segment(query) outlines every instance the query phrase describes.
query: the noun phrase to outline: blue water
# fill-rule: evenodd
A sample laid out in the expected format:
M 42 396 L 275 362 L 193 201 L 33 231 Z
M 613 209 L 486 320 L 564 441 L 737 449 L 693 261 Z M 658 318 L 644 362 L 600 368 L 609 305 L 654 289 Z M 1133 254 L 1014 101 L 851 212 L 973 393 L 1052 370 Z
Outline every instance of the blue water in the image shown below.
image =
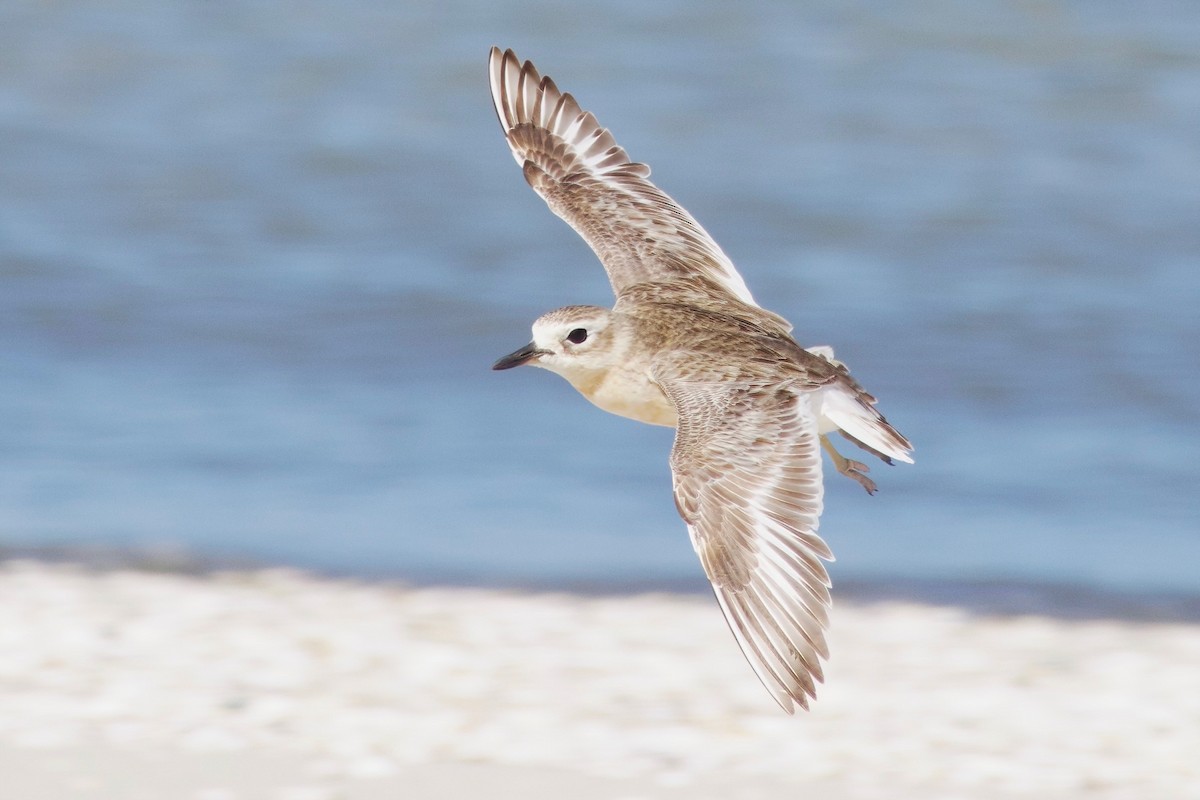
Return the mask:
M 493 118 L 483 69 L 489 45 L 513 46 L 582 100 L 728 250 L 761 302 L 791 319 L 803 344 L 832 344 L 917 447 L 916 467 L 876 467 L 877 497 L 833 474 L 822 531 L 837 553 L 835 581 L 1041 581 L 1115 590 L 1200 592 L 1200 5 L 1188 2 L 896 3 L 375 3 L 363 1 L 6 4 L 0 18 L 0 547 L 172 548 L 362 574 L 524 584 L 698 581 L 699 569 L 671 500 L 666 460 L 672 433 L 599 413 L 548 372 L 489 372 L 492 360 L 527 341 L 530 320 L 558 304 L 611 302 L 603 273 L 583 244 L 525 185 Z

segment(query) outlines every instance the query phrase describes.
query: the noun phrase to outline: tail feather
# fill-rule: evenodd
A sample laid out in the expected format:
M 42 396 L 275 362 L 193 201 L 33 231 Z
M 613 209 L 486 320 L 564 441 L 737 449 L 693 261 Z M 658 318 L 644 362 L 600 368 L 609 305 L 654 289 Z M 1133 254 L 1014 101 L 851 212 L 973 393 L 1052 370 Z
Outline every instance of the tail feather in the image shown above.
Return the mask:
M 870 453 L 884 462 L 889 465 L 894 465 L 894 461 L 892 457 L 885 454 L 867 445 L 843 431 L 839 431 L 842 437 L 846 439 L 861 449 Z
M 913 464 L 911 443 L 901 434 L 868 402 L 847 386 L 835 385 L 822 390 L 824 396 L 820 405 L 820 414 L 849 439 L 865 449 L 875 453 L 885 460 L 889 458 Z

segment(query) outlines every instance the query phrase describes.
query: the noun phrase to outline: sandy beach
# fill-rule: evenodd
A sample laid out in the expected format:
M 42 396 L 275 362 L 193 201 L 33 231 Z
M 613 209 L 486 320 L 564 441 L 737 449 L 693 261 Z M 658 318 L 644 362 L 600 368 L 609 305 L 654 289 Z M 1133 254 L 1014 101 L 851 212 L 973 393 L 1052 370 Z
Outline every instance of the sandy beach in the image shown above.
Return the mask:
M 12 797 L 320 800 L 395 797 L 748 798 L 818 792 L 824 798 L 1179 798 L 1200 796 L 1200 629 L 1194 624 L 991 614 L 910 602 L 837 603 L 826 683 L 812 712 L 789 718 L 778 710 L 743 661 L 710 598 L 664 595 L 600 597 L 474 589 L 419 588 L 313 577 L 290 570 L 224 572 L 195 576 L 10 560 L 0 570 L 0 766 Z

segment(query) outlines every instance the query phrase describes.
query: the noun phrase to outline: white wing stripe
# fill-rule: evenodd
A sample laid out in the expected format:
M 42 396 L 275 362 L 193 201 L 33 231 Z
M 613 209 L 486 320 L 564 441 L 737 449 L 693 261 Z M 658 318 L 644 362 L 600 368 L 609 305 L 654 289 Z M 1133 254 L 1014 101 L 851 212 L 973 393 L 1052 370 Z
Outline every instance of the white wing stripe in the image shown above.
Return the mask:
M 776 598 L 774 604 L 800 636 L 810 644 L 821 657 L 828 658 L 829 654 L 826 642 L 822 630 L 828 619 L 825 606 L 818 604 L 821 614 L 814 614 L 811 606 L 801 597 L 795 597 L 794 582 L 788 580 L 788 575 L 782 574 L 777 566 L 772 563 L 760 564 L 762 581 L 767 589 L 766 596 Z M 806 627 L 803 622 L 793 611 L 794 606 L 798 606 L 819 625 L 815 630 L 810 630 L 811 626 Z M 814 658 L 808 661 L 814 673 L 821 673 L 820 662 Z M 779 598 L 788 597 L 794 603 L 786 607 Z
M 828 624 L 828 608 L 830 603 L 829 582 L 822 574 L 814 574 L 808 569 L 797 565 L 778 553 L 777 549 L 768 547 L 761 550 L 759 568 L 776 578 L 776 588 L 784 590 L 783 594 L 793 600 L 797 606 L 802 606 L 813 619 L 823 627 Z

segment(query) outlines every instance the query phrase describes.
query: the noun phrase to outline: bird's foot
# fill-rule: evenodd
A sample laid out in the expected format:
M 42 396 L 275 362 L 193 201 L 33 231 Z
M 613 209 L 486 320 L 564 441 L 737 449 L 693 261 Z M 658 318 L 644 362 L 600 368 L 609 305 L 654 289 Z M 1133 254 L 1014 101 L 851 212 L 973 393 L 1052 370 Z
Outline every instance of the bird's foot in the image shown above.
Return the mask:
M 860 462 L 845 457 L 838 452 L 826 436 L 822 435 L 821 440 L 822 446 L 830 456 L 838 472 L 856 481 L 870 494 L 874 494 L 877 489 L 876 483 L 865 474 L 870 471 L 868 466 Z
M 874 494 L 877 489 L 875 482 L 864 474 L 870 469 L 864 464 L 860 462 L 843 458 L 842 463 L 836 465 L 839 472 L 844 475 L 858 482 L 870 494 Z

